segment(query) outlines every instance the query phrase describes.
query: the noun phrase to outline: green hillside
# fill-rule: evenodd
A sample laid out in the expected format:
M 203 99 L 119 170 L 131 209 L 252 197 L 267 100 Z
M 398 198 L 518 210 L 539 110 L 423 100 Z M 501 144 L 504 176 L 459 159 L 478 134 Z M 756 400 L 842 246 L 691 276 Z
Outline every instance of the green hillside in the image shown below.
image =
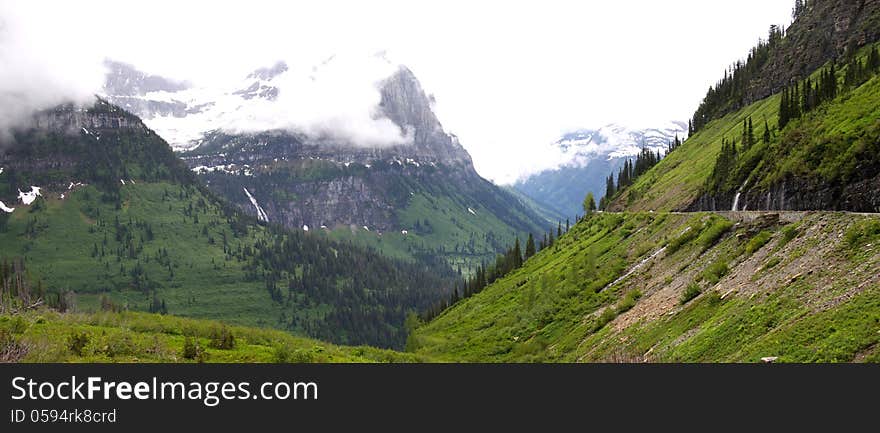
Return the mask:
M 794 22 L 787 30 L 772 26 L 768 40 L 762 40 L 743 61 L 736 62 L 707 94 L 692 119 L 690 137 L 654 166 L 628 177 L 606 207 L 615 213 L 598 213 L 583 219 L 553 245 L 528 260 L 522 267 L 421 325 L 406 344 L 416 353 L 448 360 L 493 362 L 880 362 L 880 215 L 880 162 L 880 61 L 876 5 L 821 1 L 798 4 Z
M 23 258 L 32 281 L 54 293 L 75 292 L 77 310 L 92 311 L 99 307 L 102 296 L 127 309 L 220 320 L 241 325 L 275 327 L 338 342 L 401 345 L 403 319 L 408 311 L 426 307 L 446 296 L 443 286 L 453 283 L 441 271 L 435 276 L 427 274 L 422 265 L 398 263 L 350 246 L 332 243 L 316 235 L 280 231 L 258 225 L 231 212 L 195 188 L 166 183 L 136 183 L 119 188 L 120 205 L 101 201 L 102 193 L 93 185 L 65 193 L 65 198 L 49 192 L 28 208 L 20 208 L 10 215 L 0 231 L 0 256 L 8 260 Z
M 879 49 L 875 46 L 864 47 L 851 61 L 836 66 L 837 95 L 779 128 L 781 94 L 777 94 L 711 121 L 650 171 L 636 179 L 633 185 L 618 195 L 609 209 L 635 211 L 657 210 L 662 211 L 712 207 L 698 203 L 701 196 L 707 195 L 717 200 L 716 209 L 730 209 L 734 192 L 744 185 L 754 207 L 765 204 L 758 198 L 785 182 L 793 194 L 826 194 L 817 198 L 798 198 L 803 203 L 790 203 L 786 207 L 813 209 L 862 209 L 858 203 L 847 203 L 846 199 L 856 201 L 864 192 L 850 190 L 859 183 L 875 178 L 880 172 L 880 78 L 876 75 L 880 67 L 870 67 L 871 51 Z M 722 174 L 713 174 L 722 149 L 723 140 L 737 145 L 737 154 L 732 166 Z M 750 119 L 753 123 L 754 141 L 749 147 L 743 133 L 743 124 Z M 829 64 L 811 74 L 811 82 L 817 83 L 822 73 L 831 70 Z M 857 78 L 847 78 L 855 68 L 860 70 Z M 765 121 L 769 130 L 765 141 Z M 858 61 L 862 68 L 854 67 Z
M 406 260 L 441 261 L 467 274 L 480 264 L 494 260 L 496 255 L 514 243 L 515 238 L 526 239 L 529 233 L 542 233 L 557 224 L 537 214 L 537 210 L 512 193 L 458 167 L 406 166 L 375 161 L 368 167 L 358 163 L 346 164 L 323 160 L 300 159 L 293 161 L 272 162 L 253 167 L 253 176 L 217 171 L 200 174 L 200 179 L 214 192 L 248 212 L 254 209 L 241 188 L 247 188 L 273 218 L 294 229 L 307 225 L 310 232 L 328 234 L 332 239 L 372 248 L 388 256 Z M 320 224 L 310 219 L 307 224 L 293 223 L 289 209 L 309 209 L 321 207 L 323 201 L 346 202 L 346 211 L 358 216 L 344 215 L 349 220 L 382 222 L 379 226 L 366 222 L 355 224 L 335 224 L 322 219 Z M 351 185 L 360 185 L 364 190 L 355 194 Z M 183 156 L 193 157 L 195 152 Z
M 407 336 L 403 324 L 407 313 L 425 310 L 440 300 L 447 299 L 458 278 L 449 267 L 393 260 L 367 249 L 301 232 L 261 224 L 221 201 L 201 185 L 165 143 L 135 117 L 102 101 L 88 111 L 66 106 L 44 114 L 38 127 L 16 132 L 14 142 L 0 148 L 0 199 L 16 209 L 12 213 L 0 212 L 0 259 L 5 265 L 4 278 L 19 274 L 33 290 L 41 289 L 49 299 L 64 300 L 63 308 L 91 312 L 108 303 L 117 308 L 220 320 L 234 324 L 276 328 L 337 343 L 402 347 Z M 23 203 L 15 193 L 29 190 L 36 185 L 41 193 L 29 204 Z
M 375 362 L 425 362 L 430 360 L 423 357 L 370 347 L 345 347 L 293 336 L 282 331 L 225 325 L 219 322 L 133 312 L 66 313 L 62 314 L 51 310 L 40 310 L 14 315 L 0 315 L 0 362 L 193 362 L 320 363 Z
M 621 362 L 758 362 L 762 357 L 775 356 L 781 361 L 880 361 L 880 275 L 880 255 L 875 252 L 880 235 L 880 218 L 830 213 L 783 215 L 783 220 L 751 213 L 737 224 L 715 214 L 630 213 L 597 215 L 581 222 L 552 246 L 527 261 L 524 267 L 453 307 L 417 330 L 407 345 L 417 353 L 446 360 L 525 362 Z
M 535 226 L 528 231 L 513 229 L 498 217 L 496 211 L 478 203 L 471 203 L 454 191 L 446 190 L 439 192 L 414 188 L 418 191 L 412 194 L 403 208 L 397 211 L 397 218 L 404 230 L 378 233 L 374 230 L 368 231 L 361 227 L 342 226 L 333 228 L 329 233 L 331 238 L 341 241 L 353 241 L 357 244 L 371 247 L 391 257 L 430 260 L 435 257 L 440 258 L 455 269 L 461 269 L 462 273 L 468 274 L 481 264 L 493 261 L 499 253 L 514 243 L 516 236 L 525 241 L 530 231 L 540 233 L 546 231 L 550 224 L 548 219 L 545 227 Z M 504 211 L 515 212 L 516 208 Z

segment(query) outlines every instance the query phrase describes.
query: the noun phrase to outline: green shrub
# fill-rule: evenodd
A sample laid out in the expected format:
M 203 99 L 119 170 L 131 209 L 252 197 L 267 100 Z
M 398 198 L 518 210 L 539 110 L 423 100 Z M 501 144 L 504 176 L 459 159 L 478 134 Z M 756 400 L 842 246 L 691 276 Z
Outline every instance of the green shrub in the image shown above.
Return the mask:
M 232 350 L 235 346 L 235 338 L 232 332 L 227 327 L 224 326 L 212 329 L 211 333 L 209 347 L 220 350 Z
M 777 256 L 775 256 L 770 258 L 764 266 L 763 268 L 766 270 L 773 268 L 781 262 L 781 258 Z
M 854 248 L 859 247 L 879 237 L 880 237 L 880 220 L 874 219 L 865 219 L 867 220 L 860 221 L 849 228 L 845 234 L 845 239 L 850 248 Z
M 777 249 L 781 249 L 788 243 L 792 240 L 796 238 L 799 234 L 798 230 L 795 228 L 790 226 L 786 226 L 788 227 L 783 228 L 781 237 L 777 244 Z
M 10 323 L 9 330 L 12 334 L 17 334 L 19 335 L 24 333 L 27 329 L 27 323 L 23 317 L 19 316 L 14 316 Z
M 725 219 L 717 219 L 698 237 L 698 242 L 703 252 L 714 246 L 719 239 L 733 227 L 733 223 Z
M 679 250 L 680 248 L 694 239 L 699 235 L 699 229 L 693 226 L 689 226 L 685 231 L 675 238 L 671 240 L 667 246 L 667 254 L 671 254 Z
M 130 335 L 123 335 L 109 338 L 106 345 L 102 349 L 103 352 L 110 357 L 114 357 L 127 355 L 131 355 L 137 353 L 137 348 Z
M 680 298 L 680 304 L 684 305 L 701 294 L 701 291 L 699 285 L 695 283 L 691 283 L 691 284 L 687 286 L 685 290 L 682 294 Z
M 642 296 L 641 292 L 637 290 L 632 290 L 625 295 L 617 307 L 617 314 L 621 314 L 626 312 L 633 308 L 636 304 L 637 300 Z
M 635 257 L 641 257 L 650 252 L 656 247 L 652 242 L 642 242 L 637 245 L 634 250 Z
M 283 344 L 275 347 L 273 351 L 273 363 L 287 363 L 291 361 L 292 355 L 292 351 L 287 344 Z
M 593 332 L 597 332 L 610 322 L 616 318 L 617 314 L 614 308 L 609 307 L 604 310 L 597 319 L 595 323 L 593 328 Z
M 760 232 L 751 239 L 749 241 L 746 246 L 746 252 L 748 256 L 750 256 L 759 250 L 765 245 L 769 242 L 772 237 L 772 233 L 766 230 Z
M 545 351 L 548 344 L 544 339 L 539 336 L 516 345 L 512 352 L 520 357 L 533 356 L 538 356 Z
M 722 277 L 724 277 L 729 271 L 729 269 L 726 261 L 722 259 L 715 262 L 705 269 L 702 274 L 703 278 L 713 285 L 718 283 Z
M 207 361 L 208 355 L 203 347 L 199 343 L 197 339 L 193 337 L 186 337 L 184 343 L 182 354 L 182 357 L 186 359 L 194 360 L 201 363 Z
M 75 332 L 68 336 L 68 348 L 70 351 L 78 356 L 83 356 L 85 347 L 88 345 L 90 339 L 88 334 L 84 332 Z
M 290 358 L 290 362 L 295 363 L 310 363 L 315 362 L 315 354 L 309 350 L 300 349 L 293 351 Z
M 715 306 L 719 305 L 722 301 L 720 293 L 717 293 L 719 292 L 714 290 L 710 292 L 704 297 L 710 306 Z

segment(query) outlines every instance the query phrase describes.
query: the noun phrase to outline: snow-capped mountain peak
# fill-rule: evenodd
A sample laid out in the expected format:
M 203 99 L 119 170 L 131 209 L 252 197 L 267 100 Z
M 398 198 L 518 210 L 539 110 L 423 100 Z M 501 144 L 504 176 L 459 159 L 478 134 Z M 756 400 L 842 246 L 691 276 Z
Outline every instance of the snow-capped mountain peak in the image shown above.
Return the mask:
M 643 147 L 655 151 L 665 152 L 669 143 L 673 141 L 676 136 L 680 139 L 686 138 L 687 132 L 687 126 L 686 122 L 672 121 L 664 125 L 650 128 L 636 128 L 615 124 L 610 124 L 597 129 L 581 129 L 565 134 L 556 142 L 551 145 L 562 153 L 562 165 L 584 166 L 590 159 L 601 158 L 614 159 L 637 155 Z
M 669 143 L 677 138 L 684 140 L 687 134 L 687 122 L 670 121 L 664 124 L 648 128 L 639 128 L 615 124 L 611 124 L 595 129 L 580 129 L 567 133 L 548 146 L 548 153 L 555 159 L 556 165 L 533 174 L 515 183 L 514 188 L 561 215 L 573 216 L 579 213 L 585 196 L 590 191 L 597 200 L 604 195 L 607 177 L 617 173 L 627 158 L 635 158 L 644 147 L 654 152 L 666 153 Z
M 412 143 L 412 138 L 388 117 L 376 115 L 383 96 L 380 88 L 383 81 L 394 77 L 400 67 L 381 56 L 333 56 L 312 67 L 304 65 L 290 66 L 283 61 L 253 71 L 241 80 L 216 87 L 180 84 L 172 80 L 144 73 L 129 65 L 108 61 L 109 75 L 104 91 L 110 101 L 136 114 L 178 151 L 190 150 L 200 145 L 206 134 L 215 131 L 230 133 L 245 133 L 282 130 L 318 137 L 326 137 L 364 147 L 382 147 Z

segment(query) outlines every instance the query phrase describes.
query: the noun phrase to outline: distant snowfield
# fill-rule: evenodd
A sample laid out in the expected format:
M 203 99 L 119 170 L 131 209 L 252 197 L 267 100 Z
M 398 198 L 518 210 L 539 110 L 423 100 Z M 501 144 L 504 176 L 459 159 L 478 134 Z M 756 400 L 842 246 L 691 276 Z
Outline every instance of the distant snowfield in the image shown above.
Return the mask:
M 654 151 L 658 150 L 665 151 L 669 142 L 677 136 L 681 139 L 685 139 L 687 134 L 686 124 L 679 122 L 670 122 L 669 124 L 651 128 L 639 129 L 613 124 L 607 125 L 597 130 L 582 130 L 568 134 L 553 145 L 565 154 L 572 157 L 606 155 L 610 158 L 617 158 L 638 155 L 643 147 Z M 576 157 L 571 159 L 576 161 Z
M 267 102 L 260 100 L 246 100 L 224 89 L 207 87 L 198 87 L 171 93 L 165 91 L 151 92 L 144 95 L 143 99 L 148 101 L 167 102 L 182 102 L 192 111 L 183 116 L 179 117 L 172 114 L 153 116 L 145 116 L 144 121 L 164 139 L 177 151 L 192 150 L 200 145 L 206 132 L 222 129 L 228 125 L 237 123 L 244 113 L 258 108 L 247 106 Z
M 548 145 L 540 166 L 534 166 L 531 171 L 520 177 L 517 181 L 525 181 L 531 176 L 565 167 L 581 168 L 600 158 L 609 160 L 637 156 L 644 147 L 654 152 L 659 151 L 665 154 L 668 144 L 677 136 L 684 141 L 687 135 L 687 122 L 671 121 L 665 124 L 647 128 L 639 128 L 614 124 L 610 124 L 597 129 L 583 129 L 564 134 L 560 139 Z
M 11 213 L 16 209 L 6 206 L 4 202 L 0 201 L 0 210 L 1 210 L 7 213 Z

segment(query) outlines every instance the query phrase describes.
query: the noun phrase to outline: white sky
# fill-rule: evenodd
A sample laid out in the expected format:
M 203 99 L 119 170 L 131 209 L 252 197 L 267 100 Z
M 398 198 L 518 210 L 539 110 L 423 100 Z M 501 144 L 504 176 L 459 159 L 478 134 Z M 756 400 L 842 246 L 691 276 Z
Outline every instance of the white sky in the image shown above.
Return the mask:
M 550 142 L 567 130 L 615 123 L 643 127 L 689 118 L 710 85 L 719 78 L 728 64 L 743 57 L 772 24 L 789 24 L 793 0 L 722 0 L 502 1 L 276 1 L 251 0 L 239 2 L 160 0 L 129 2 L 103 0 L 67 2 L 0 0 L 0 18 L 19 32 L 12 42 L 27 48 L 28 55 L 4 53 L 0 45 L 0 69 L 11 63 L 32 62 L 68 75 L 52 82 L 62 87 L 81 74 L 84 87 L 96 82 L 85 71 L 105 57 L 127 61 L 147 71 L 207 84 L 239 79 L 248 72 L 282 58 L 300 59 L 306 66 L 335 53 L 387 51 L 390 59 L 410 67 L 428 92 L 436 95 L 438 115 L 446 130 L 458 135 L 482 175 L 497 182 L 510 182 L 533 167 Z

